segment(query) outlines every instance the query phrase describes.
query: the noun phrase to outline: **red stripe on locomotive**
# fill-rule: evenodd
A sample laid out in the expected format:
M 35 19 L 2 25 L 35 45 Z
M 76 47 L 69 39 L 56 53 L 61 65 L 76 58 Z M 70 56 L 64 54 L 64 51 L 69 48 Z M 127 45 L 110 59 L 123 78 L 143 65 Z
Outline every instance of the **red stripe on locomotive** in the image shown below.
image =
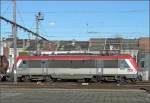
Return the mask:
M 120 59 L 130 59 L 133 58 L 129 55 L 122 55 L 108 56 L 94 56 L 90 55 L 92 56 L 87 55 L 89 56 L 85 55 L 63 55 L 59 56 L 57 55 L 55 56 L 19 56 L 18 55 L 17 60 L 21 59 L 24 60 L 97 60 L 101 59 L 105 60 Z

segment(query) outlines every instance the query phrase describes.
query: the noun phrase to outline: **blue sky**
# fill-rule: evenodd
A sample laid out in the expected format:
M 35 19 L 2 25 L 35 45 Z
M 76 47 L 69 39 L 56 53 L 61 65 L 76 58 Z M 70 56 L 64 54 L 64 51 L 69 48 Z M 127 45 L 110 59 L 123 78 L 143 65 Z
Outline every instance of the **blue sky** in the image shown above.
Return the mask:
M 22 1 L 18 0 L 17 3 L 17 23 L 23 25 L 28 28 L 29 28 L 34 31 L 35 31 L 35 16 L 39 11 L 43 13 L 44 17 L 44 21 L 41 21 L 40 28 L 40 34 L 46 38 L 50 40 L 70 40 L 74 39 L 79 40 L 87 40 L 90 38 L 103 38 L 121 36 L 125 38 L 137 38 L 145 36 L 149 36 L 149 1 Z M 3 16 L 7 18 L 12 20 L 12 1 L 3 1 L 5 0 L 1 1 L 1 16 Z M 11 33 L 11 26 L 8 24 L 2 21 L 1 26 L 1 33 L 3 37 L 5 37 Z M 18 30 L 18 36 L 21 38 L 28 38 L 28 34 L 21 30 Z

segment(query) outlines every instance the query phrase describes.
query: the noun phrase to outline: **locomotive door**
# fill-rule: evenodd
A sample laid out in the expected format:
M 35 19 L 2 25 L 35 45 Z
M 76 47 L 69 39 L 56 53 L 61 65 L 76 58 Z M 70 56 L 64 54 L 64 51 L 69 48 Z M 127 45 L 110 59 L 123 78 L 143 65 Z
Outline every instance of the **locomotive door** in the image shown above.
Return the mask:
M 41 61 L 42 74 L 45 75 L 49 74 L 48 73 L 48 61 L 46 60 L 45 60 Z
M 96 63 L 96 74 L 98 75 L 102 75 L 103 73 L 103 61 L 101 60 L 97 60 L 95 61 Z

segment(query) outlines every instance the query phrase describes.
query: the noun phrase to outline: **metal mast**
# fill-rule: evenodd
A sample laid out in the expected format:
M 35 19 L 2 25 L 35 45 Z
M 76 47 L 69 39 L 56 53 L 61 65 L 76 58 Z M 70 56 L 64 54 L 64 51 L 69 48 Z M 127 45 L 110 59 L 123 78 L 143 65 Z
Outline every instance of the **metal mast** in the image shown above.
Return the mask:
M 0 55 L 3 55 L 2 52 L 3 49 L 1 48 L 3 48 L 2 43 L 1 35 L 2 37 L 1 32 L 1 19 L 0 22 Z M 1 0 L 0 2 L 1 4 Z M 0 14 L 1 16 L 1 12 Z
M 1 35 L 1 29 L 0 30 L 0 55 L 2 55 L 2 49 L 3 51 L 2 47 L 3 48 L 2 44 Z M 1 28 L 1 24 L 0 24 L 0 28 Z M 0 22 L 1 23 L 1 19 Z
M 39 34 L 39 28 L 40 20 L 43 20 L 43 16 L 42 16 L 41 12 L 38 12 L 38 15 L 36 15 L 36 34 Z M 36 54 L 39 55 L 40 53 L 40 44 L 39 43 L 38 36 L 36 36 L 36 51 L 37 49 Z
M 17 50 L 17 36 L 16 38 L 17 34 L 16 21 L 16 0 L 13 0 L 13 21 L 14 23 L 12 28 L 13 30 L 13 40 L 14 44 L 13 42 L 14 46 L 14 63 L 13 72 L 14 76 L 13 74 L 13 79 L 14 83 L 17 83 L 17 78 L 16 71 L 17 67 L 16 64 Z

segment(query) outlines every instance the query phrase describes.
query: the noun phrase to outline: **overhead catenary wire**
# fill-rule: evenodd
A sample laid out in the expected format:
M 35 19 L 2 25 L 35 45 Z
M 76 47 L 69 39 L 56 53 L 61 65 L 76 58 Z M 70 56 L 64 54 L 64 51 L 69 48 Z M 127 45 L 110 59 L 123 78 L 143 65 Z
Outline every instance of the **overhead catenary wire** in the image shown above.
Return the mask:
M 1 19 L 13 25 L 15 24 L 16 26 L 22 29 L 27 32 L 31 33 L 36 36 L 37 36 L 44 40 L 49 41 L 47 39 L 32 31 L 25 27 L 13 22 L 12 21 L 5 18 L 4 17 L 0 16 L 0 20 Z
M 139 9 L 133 9 L 124 11 L 123 10 L 121 11 L 122 10 L 114 11 L 108 11 L 108 12 L 100 10 L 64 10 L 50 11 L 43 11 L 41 12 L 45 13 L 57 14 L 58 13 L 63 14 L 61 13 L 66 14 L 73 14 L 71 13 L 77 14 L 81 14 L 79 13 L 84 14 L 98 14 L 111 13 L 111 14 L 115 13 L 119 14 L 126 13 L 124 14 L 129 13 L 140 13 L 147 12 L 150 10 L 146 9 L 141 10 L 143 9 L 139 10 L 141 9 L 137 10 Z M 22 11 L 22 13 L 27 14 L 34 14 L 38 12 L 34 11 Z

